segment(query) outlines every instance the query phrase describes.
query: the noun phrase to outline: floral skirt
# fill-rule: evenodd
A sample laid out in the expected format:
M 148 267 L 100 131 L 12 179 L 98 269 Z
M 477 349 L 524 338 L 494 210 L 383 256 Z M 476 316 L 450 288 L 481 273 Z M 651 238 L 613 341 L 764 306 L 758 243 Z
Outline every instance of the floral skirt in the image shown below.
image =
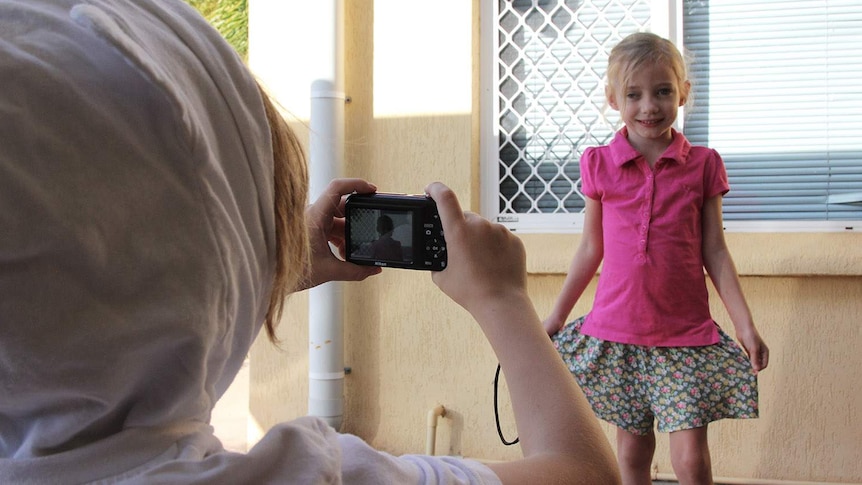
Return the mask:
M 624 430 L 637 435 L 646 435 L 651 432 L 656 420 L 659 432 L 670 432 L 701 427 L 723 418 L 758 418 L 758 396 L 756 376 L 745 353 L 735 341 L 719 328 L 720 341 L 713 345 L 698 347 L 650 347 L 604 341 L 582 334 L 580 330 L 586 317 L 581 317 L 567 325 L 552 338 L 556 348 L 581 387 L 597 416 Z

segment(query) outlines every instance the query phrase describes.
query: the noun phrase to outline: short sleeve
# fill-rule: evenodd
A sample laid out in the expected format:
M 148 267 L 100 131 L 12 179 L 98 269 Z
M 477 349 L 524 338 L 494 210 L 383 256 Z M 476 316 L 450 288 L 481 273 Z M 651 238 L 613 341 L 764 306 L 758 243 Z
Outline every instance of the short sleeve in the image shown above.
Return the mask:
M 600 199 L 599 191 L 596 185 L 596 174 L 599 157 L 599 152 L 597 147 L 588 147 L 585 151 L 580 160 L 581 192 L 586 196 L 592 199 Z
M 212 444 L 213 437 L 205 432 L 181 441 L 178 446 L 134 473 L 126 474 L 124 483 L 134 485 L 212 483 L 251 484 L 268 483 L 291 484 L 323 483 L 361 485 L 400 484 L 432 485 L 497 485 L 502 483 L 487 466 L 477 461 L 453 457 L 411 455 L 395 456 L 375 449 L 355 435 L 339 433 L 319 418 L 307 416 L 273 426 L 247 454 L 218 450 Z
M 726 169 L 723 160 L 718 152 L 713 149 L 702 148 L 707 151 L 704 163 L 704 194 L 705 198 L 710 198 L 719 195 L 724 195 L 730 190 Z
M 342 476 L 344 483 L 363 485 L 373 485 L 385 483 L 407 483 L 421 485 L 480 485 L 501 484 L 499 478 L 485 465 L 477 461 L 454 457 L 442 456 L 412 455 L 395 456 L 376 450 L 356 436 L 344 434 L 339 436 L 342 458 Z

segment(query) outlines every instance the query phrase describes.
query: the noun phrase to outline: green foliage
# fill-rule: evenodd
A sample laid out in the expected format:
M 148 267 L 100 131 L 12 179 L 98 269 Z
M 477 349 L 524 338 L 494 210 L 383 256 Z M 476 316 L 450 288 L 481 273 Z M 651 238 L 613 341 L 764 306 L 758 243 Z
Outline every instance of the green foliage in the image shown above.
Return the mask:
M 197 9 L 222 35 L 237 51 L 243 58 L 247 58 L 248 46 L 248 0 L 185 0 L 188 4 Z

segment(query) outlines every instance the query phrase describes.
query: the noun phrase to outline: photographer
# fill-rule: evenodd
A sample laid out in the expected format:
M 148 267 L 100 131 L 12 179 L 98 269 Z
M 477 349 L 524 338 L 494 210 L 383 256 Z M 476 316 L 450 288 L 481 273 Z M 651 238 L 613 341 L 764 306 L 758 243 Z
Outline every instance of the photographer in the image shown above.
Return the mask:
M 308 417 L 274 426 L 248 454 L 226 452 L 208 424 L 213 407 L 235 376 L 262 327 L 272 336 L 286 295 L 332 280 L 363 280 L 381 269 L 350 264 L 332 254 L 328 243 L 343 244 L 343 205 L 346 194 L 374 192 L 375 186 L 359 179 L 335 179 L 319 199 L 307 207 L 306 164 L 296 139 L 235 53 L 195 11 L 178 0 L 0 0 L 0 208 L 0 466 L 0 483 L 302 483 L 614 483 L 618 478 L 611 450 L 582 396 L 553 348 L 526 294 L 525 254 L 520 241 L 503 228 L 462 210 L 453 192 L 438 182 L 426 189 L 437 202 L 449 248 L 449 268 L 432 275 L 435 284 L 473 315 L 496 351 L 507 377 L 525 458 L 491 465 L 449 457 L 394 456 L 374 450 L 357 437 L 338 433 L 319 419 Z M 494 246 L 494 255 L 479 249 Z
M 371 257 L 377 259 L 382 259 L 392 261 L 399 261 L 403 259 L 401 242 L 393 238 L 394 225 L 392 219 L 386 215 L 381 215 L 377 221 L 377 225 L 378 239 L 371 243 L 370 248 Z

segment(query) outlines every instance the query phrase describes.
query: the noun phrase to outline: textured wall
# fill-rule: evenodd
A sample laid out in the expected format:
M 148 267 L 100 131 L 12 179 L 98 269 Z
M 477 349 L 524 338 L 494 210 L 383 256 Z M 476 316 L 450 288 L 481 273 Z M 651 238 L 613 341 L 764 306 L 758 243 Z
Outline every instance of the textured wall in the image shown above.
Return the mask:
M 862 233 L 850 234 L 727 234 L 742 277 L 742 282 L 757 323 L 772 351 L 770 367 L 760 376 L 762 417 L 758 420 L 720 422 L 710 427 L 715 474 L 721 476 L 862 483 L 862 436 L 859 373 L 862 368 Z M 438 428 L 438 452 L 501 460 L 519 456 L 518 447 L 503 447 L 496 434 L 492 404 L 492 382 L 496 359 L 471 318 L 436 290 L 427 273 L 388 269 L 369 281 L 345 285 L 346 364 L 353 370 L 346 380 L 344 431 L 354 433 L 382 449 L 398 454 L 424 452 L 427 412 L 439 403 L 448 409 Z M 474 101 L 463 112 L 384 114 L 377 113 L 375 82 L 382 76 L 405 76 L 404 72 L 387 71 L 375 55 L 375 41 L 392 23 L 421 18 L 393 15 L 387 10 L 404 7 L 397 1 L 354 0 L 346 3 L 346 88 L 353 101 L 347 106 L 347 176 L 363 176 L 388 191 L 419 192 L 429 180 L 443 180 L 456 190 L 465 206 L 478 211 L 478 2 L 445 2 L 447 14 L 462 21 L 440 30 L 441 35 L 473 37 L 458 47 L 439 47 L 434 36 L 418 34 L 403 38 L 404 45 L 416 49 L 453 49 L 433 58 L 421 75 L 446 78 L 447 93 L 408 90 L 411 96 L 468 95 Z M 284 342 L 278 351 L 263 340 L 252 351 L 250 407 L 254 420 L 262 427 L 305 414 L 307 394 L 307 297 L 302 293 L 292 298 L 279 331 Z M 578 236 L 524 235 L 529 254 L 530 288 L 540 316 L 550 310 L 576 245 Z M 660 473 L 671 473 L 666 436 L 660 436 L 655 465 Z M 252 1 L 252 58 L 254 62 L 255 38 L 263 3 Z M 515 435 L 507 399 L 501 401 L 504 431 L 509 439 Z M 715 318 L 732 334 L 732 328 L 716 295 L 712 295 Z M 588 311 L 594 292 L 593 284 L 573 311 L 573 317 Z M 461 58 L 472 55 L 474 65 L 444 60 Z M 467 82 L 453 85 L 451 77 L 466 74 Z M 290 65 L 290 51 L 285 49 L 279 62 Z M 288 27 L 301 19 L 287 18 Z

